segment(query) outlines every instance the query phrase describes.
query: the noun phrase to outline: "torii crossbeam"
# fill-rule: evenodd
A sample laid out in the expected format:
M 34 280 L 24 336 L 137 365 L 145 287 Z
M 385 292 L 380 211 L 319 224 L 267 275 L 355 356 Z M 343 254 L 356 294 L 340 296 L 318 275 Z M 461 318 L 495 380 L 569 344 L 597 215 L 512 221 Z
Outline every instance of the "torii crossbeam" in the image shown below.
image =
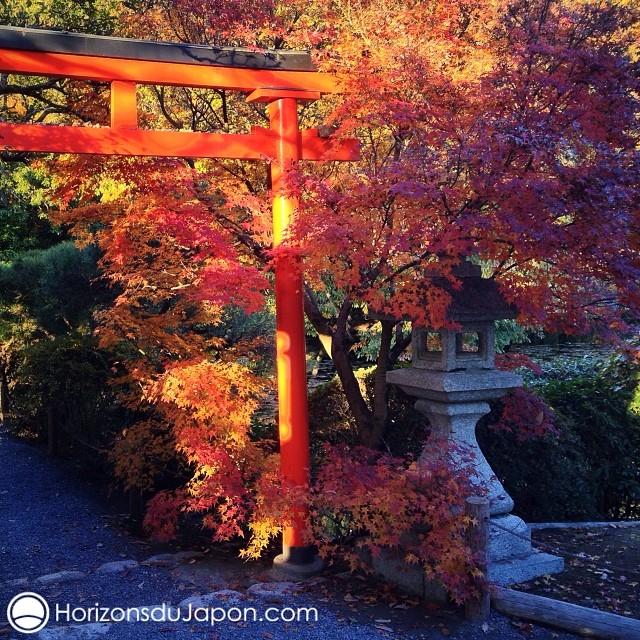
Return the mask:
M 320 99 L 323 94 L 340 92 L 339 83 L 335 77 L 315 71 L 308 53 L 279 51 L 254 52 L 250 50 L 155 42 L 0 26 L 0 72 L 107 82 L 111 88 L 111 126 L 99 128 L 0 123 L 0 147 L 17 151 L 138 156 L 223 158 L 250 160 L 270 158 L 273 193 L 273 246 L 282 243 L 297 208 L 296 199 L 284 194 L 285 173 L 299 160 L 355 160 L 358 156 L 357 142 L 352 140 L 335 142 L 319 137 L 317 130 L 299 130 L 296 104 Z M 302 487 L 308 483 L 310 468 L 302 269 L 293 259 L 278 260 L 275 273 L 279 431 L 283 481 Z M 246 92 L 248 101 L 268 103 L 270 128 L 255 127 L 248 134 L 223 134 L 177 131 L 142 130 L 138 128 L 136 84 L 223 89 Z M 283 536 L 283 554 L 275 560 L 278 565 L 295 573 L 311 572 L 316 565 L 313 553 L 304 543 L 303 514 L 299 513 L 293 524 L 285 529 Z

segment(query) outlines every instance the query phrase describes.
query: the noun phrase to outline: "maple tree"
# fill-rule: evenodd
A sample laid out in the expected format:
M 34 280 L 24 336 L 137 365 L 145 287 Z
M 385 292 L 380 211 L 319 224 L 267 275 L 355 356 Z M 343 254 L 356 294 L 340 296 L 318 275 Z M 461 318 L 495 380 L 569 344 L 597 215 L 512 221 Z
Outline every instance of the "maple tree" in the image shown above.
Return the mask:
M 220 539 L 252 530 L 254 550 L 259 551 L 287 517 L 277 478 L 273 443 L 252 433 L 251 417 L 265 389 L 256 369 L 263 344 L 253 336 L 228 342 L 220 330 L 229 304 L 250 312 L 262 309 L 274 262 L 291 252 L 305 260 L 306 314 L 334 363 L 364 446 L 380 447 L 388 427 L 386 374 L 410 343 L 406 320 L 435 327 L 447 324 L 448 293 L 434 284 L 442 276 L 457 286 L 453 269 L 466 257 L 478 261 L 520 311 L 521 323 L 573 332 L 624 333 L 639 309 L 638 208 L 638 61 L 634 43 L 639 17 L 632 7 L 609 2 L 535 0 L 506 2 L 367 1 L 229 3 L 154 0 L 120 5 L 113 28 L 118 35 L 255 47 L 310 48 L 320 70 L 345 73 L 345 92 L 301 109 L 303 125 L 323 125 L 323 135 L 360 138 L 362 160 L 349 165 L 298 166 L 289 176 L 288 189 L 300 200 L 297 223 L 281 247 L 271 248 L 268 174 L 263 164 L 234 161 L 150 160 L 92 157 L 43 160 L 56 182 L 57 221 L 71 226 L 79 240 L 98 243 L 104 253 L 100 265 L 119 293 L 115 304 L 100 315 L 102 345 L 114 351 L 123 401 L 140 419 L 124 431 L 115 448 L 116 471 L 126 486 L 153 490 L 159 470 L 179 452 L 191 472 L 187 482 L 154 498 L 148 521 L 171 535 L 180 510 L 209 514 L 206 523 Z M 264 109 L 231 92 L 146 87 L 140 91 L 142 126 L 235 132 L 267 122 Z M 48 100 L 4 102 L 10 118 L 105 122 L 108 92 L 96 84 L 65 83 L 37 88 Z M 370 331 L 378 332 L 376 369 L 370 398 L 354 374 L 352 352 Z M 13 85 L 3 96 L 21 95 Z
M 185 11 L 186 4 L 154 2 L 155 11 L 132 23 L 146 35 L 184 37 L 196 41 L 264 46 L 311 47 L 321 69 L 347 72 L 346 94 L 304 111 L 302 119 L 321 118 L 334 126 L 336 136 L 359 135 L 363 159 L 356 167 L 301 167 L 290 186 L 301 200 L 298 225 L 284 250 L 296 249 L 305 257 L 307 285 L 305 310 L 336 367 L 364 444 L 377 447 L 386 428 L 386 373 L 409 343 L 402 318 L 436 326 L 443 324 L 449 296 L 427 277 L 439 275 L 455 280 L 451 269 L 467 255 L 482 261 L 486 276 L 496 278 L 507 298 L 519 306 L 522 323 L 579 333 L 596 328 L 604 335 L 623 328 L 638 308 L 637 209 L 637 60 L 633 53 L 638 17 L 631 7 L 583 2 L 485 3 L 337 2 L 320 6 L 264 2 L 247 22 L 241 7 L 214 1 L 201 4 L 196 11 Z M 224 164 L 224 169 L 237 178 L 233 199 L 243 210 L 242 242 L 261 263 L 265 263 L 264 212 L 265 177 L 262 171 Z M 365 398 L 353 372 L 350 352 L 359 344 L 363 328 L 379 332 L 378 371 L 372 399 Z M 240 112 L 243 118 L 256 117 L 245 106 Z M 224 95 L 217 110 L 228 111 Z M 217 126 L 234 126 L 219 116 Z
M 486 275 L 497 279 L 505 296 L 520 307 L 520 322 L 581 333 L 596 324 L 603 332 L 620 325 L 626 311 L 638 312 L 638 256 L 633 247 L 637 226 L 637 83 L 624 36 L 627 25 L 638 20 L 621 9 L 570 3 L 510 3 L 498 14 L 488 6 L 415 5 L 358 3 L 348 18 L 360 27 L 359 48 L 347 40 L 340 50 L 339 60 L 352 56 L 350 92 L 336 114 L 342 132 L 362 132 L 364 165 L 329 184 L 312 176 L 301 181 L 303 207 L 297 239 L 308 257 L 308 276 L 318 296 L 340 291 L 332 305 L 340 311 L 330 320 L 311 314 L 319 329 L 332 339 L 331 354 L 368 445 L 378 442 L 385 426 L 384 373 L 404 342 L 396 335 L 398 318 L 409 317 L 424 324 L 438 326 L 445 321 L 447 294 L 430 285 L 429 275 L 451 276 L 450 268 L 464 255 L 481 259 Z M 381 323 L 382 341 L 372 407 L 359 396 L 346 358 L 358 305 Z M 421 14 L 429 6 L 435 29 L 425 29 Z

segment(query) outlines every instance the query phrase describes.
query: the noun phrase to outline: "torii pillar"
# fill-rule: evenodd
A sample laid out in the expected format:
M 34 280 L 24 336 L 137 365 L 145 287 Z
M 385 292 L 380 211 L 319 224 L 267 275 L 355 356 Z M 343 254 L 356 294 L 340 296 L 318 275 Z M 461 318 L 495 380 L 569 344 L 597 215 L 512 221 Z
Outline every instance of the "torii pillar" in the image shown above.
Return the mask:
M 278 418 L 282 479 L 292 486 L 304 486 L 309 484 L 310 457 L 308 425 L 308 398 L 304 317 L 303 277 L 301 261 L 294 256 L 286 255 L 277 258 L 275 266 L 276 339 Z M 298 200 L 287 193 L 287 175 L 300 159 L 297 105 L 299 100 L 310 101 L 318 99 L 320 95 L 314 92 L 263 89 L 252 92 L 247 101 L 268 102 L 270 130 L 276 134 L 278 140 L 275 160 L 270 165 L 273 194 L 273 247 L 282 244 L 294 219 Z M 314 574 L 322 567 L 322 563 L 305 543 L 304 536 L 307 511 L 303 508 L 294 509 L 292 523 L 285 528 L 283 534 L 283 552 L 273 560 L 277 569 L 301 576 Z

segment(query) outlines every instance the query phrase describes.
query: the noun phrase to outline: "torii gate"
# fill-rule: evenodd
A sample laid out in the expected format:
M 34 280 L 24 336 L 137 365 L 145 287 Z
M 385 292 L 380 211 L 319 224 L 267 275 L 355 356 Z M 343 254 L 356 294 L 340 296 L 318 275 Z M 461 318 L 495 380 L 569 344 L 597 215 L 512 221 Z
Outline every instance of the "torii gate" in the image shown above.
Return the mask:
M 155 42 L 0 26 L 0 72 L 109 82 L 111 89 L 111 126 L 102 128 L 0 123 L 0 147 L 18 151 L 138 156 L 225 158 L 252 160 L 270 158 L 273 192 L 273 246 L 282 242 L 297 207 L 296 199 L 283 195 L 285 174 L 299 160 L 355 160 L 358 156 L 357 141 L 351 140 L 335 143 L 319 137 L 317 130 L 299 130 L 296 104 L 320 99 L 322 94 L 339 92 L 339 85 L 336 77 L 316 72 L 306 52 L 269 51 L 261 53 L 250 50 Z M 279 430 L 283 480 L 302 487 L 308 483 L 310 467 L 302 272 L 295 260 L 279 260 L 275 272 Z M 246 92 L 248 101 L 268 103 L 270 128 L 253 127 L 249 134 L 219 134 L 138 129 L 136 84 L 160 85 L 232 90 Z M 289 571 L 300 574 L 313 572 L 318 564 L 311 549 L 305 546 L 301 515 L 283 533 L 283 554 L 276 558 L 276 564 Z

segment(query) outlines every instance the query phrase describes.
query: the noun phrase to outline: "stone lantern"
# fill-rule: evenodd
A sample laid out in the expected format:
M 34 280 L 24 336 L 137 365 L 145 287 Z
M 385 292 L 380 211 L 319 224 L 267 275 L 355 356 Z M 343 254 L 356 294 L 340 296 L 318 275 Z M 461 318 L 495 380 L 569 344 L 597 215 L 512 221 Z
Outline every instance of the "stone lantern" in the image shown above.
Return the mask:
M 530 529 L 521 519 L 510 514 L 514 503 L 491 468 L 477 443 L 475 431 L 478 420 L 490 411 L 488 400 L 500 397 L 510 389 L 523 385 L 521 377 L 514 373 L 496 370 L 494 366 L 494 320 L 516 318 L 517 310 L 502 297 L 495 281 L 481 277 L 480 266 L 464 262 L 456 274 L 462 281 L 462 288 L 454 292 L 443 277 L 433 283 L 447 290 L 453 297 L 448 312 L 449 320 L 458 325 L 457 329 L 414 328 L 412 339 L 412 366 L 387 373 L 387 381 L 398 386 L 406 393 L 416 399 L 415 408 L 429 419 L 432 434 L 421 459 L 452 448 L 456 463 L 469 469 L 473 482 L 482 489 L 489 501 L 490 522 L 489 561 L 489 579 L 500 584 L 511 584 L 563 570 L 563 559 L 531 550 Z

